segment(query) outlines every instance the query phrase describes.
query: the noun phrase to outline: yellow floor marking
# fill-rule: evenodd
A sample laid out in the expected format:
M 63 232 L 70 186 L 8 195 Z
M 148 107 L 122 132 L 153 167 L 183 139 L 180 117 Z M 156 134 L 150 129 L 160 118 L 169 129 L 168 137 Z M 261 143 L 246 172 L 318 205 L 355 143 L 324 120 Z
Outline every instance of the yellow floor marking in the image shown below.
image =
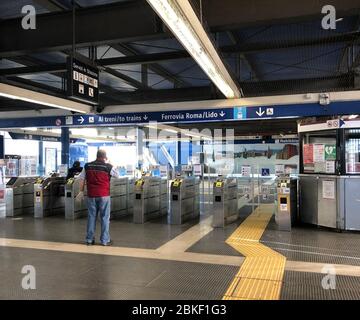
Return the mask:
M 223 298 L 225 300 L 272 300 L 279 299 L 281 290 L 283 276 L 285 270 L 286 258 L 279 253 L 260 243 L 259 241 L 267 226 L 274 212 L 274 205 L 270 204 L 266 204 L 258 207 L 233 233 L 225 242 L 245 256 L 245 259 L 239 271 L 230 285 Z

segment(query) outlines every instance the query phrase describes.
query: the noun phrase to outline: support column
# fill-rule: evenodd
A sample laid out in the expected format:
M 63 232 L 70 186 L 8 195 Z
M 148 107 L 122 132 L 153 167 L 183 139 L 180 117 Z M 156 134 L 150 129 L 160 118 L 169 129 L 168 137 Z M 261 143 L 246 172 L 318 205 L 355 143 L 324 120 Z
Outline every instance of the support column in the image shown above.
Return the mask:
M 38 146 L 38 152 L 39 156 L 38 161 L 38 174 L 41 176 L 45 174 L 44 160 L 43 147 L 43 141 L 39 141 Z
M 62 127 L 61 130 L 61 148 L 62 146 L 61 155 L 61 164 L 66 165 L 64 164 L 69 165 L 69 157 L 70 143 L 70 139 L 69 128 L 67 127 Z
M 143 166 L 143 156 L 144 138 L 144 133 L 142 128 L 138 127 L 136 129 L 136 147 L 137 165 L 137 169 L 141 170 Z
M 4 159 L 5 154 L 4 143 L 5 145 L 4 136 L 2 135 L 0 135 L 0 159 Z
M 189 161 L 192 157 L 193 153 L 193 141 L 192 137 L 189 137 L 189 151 L 188 155 Z
M 176 165 L 181 165 L 181 134 L 179 133 L 177 134 L 176 149 Z

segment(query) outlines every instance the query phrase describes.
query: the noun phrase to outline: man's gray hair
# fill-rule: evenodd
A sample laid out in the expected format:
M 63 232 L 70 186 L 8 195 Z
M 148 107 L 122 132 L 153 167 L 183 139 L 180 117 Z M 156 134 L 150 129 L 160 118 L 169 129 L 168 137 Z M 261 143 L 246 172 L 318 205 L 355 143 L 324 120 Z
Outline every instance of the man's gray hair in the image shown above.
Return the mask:
M 97 152 L 97 159 L 106 159 L 107 157 L 106 151 L 101 149 L 100 148 Z

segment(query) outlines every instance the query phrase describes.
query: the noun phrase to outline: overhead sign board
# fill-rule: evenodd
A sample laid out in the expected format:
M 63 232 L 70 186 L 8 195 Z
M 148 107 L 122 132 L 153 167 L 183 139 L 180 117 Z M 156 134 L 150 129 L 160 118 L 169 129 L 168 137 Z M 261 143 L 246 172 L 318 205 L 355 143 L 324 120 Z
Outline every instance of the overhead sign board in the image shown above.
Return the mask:
M 293 105 L 284 105 L 268 107 L 242 107 L 211 109 L 188 110 L 172 111 L 138 112 L 117 113 L 109 114 L 95 114 L 45 117 L 22 118 L 0 119 L 0 128 L 39 127 L 57 127 L 66 126 L 71 127 L 94 126 L 107 126 L 145 124 L 150 122 L 169 123 L 188 123 L 211 122 L 234 121 L 265 119 L 295 117 L 305 117 L 333 115 L 356 114 L 360 111 L 360 102 L 356 101 L 349 101 L 347 102 L 335 102 L 325 106 L 316 103 Z M 340 121 L 339 126 L 346 127 L 347 123 Z
M 68 75 L 68 96 L 75 98 L 75 99 L 94 104 L 98 104 L 99 96 L 99 71 L 96 67 L 70 56 L 67 61 Z

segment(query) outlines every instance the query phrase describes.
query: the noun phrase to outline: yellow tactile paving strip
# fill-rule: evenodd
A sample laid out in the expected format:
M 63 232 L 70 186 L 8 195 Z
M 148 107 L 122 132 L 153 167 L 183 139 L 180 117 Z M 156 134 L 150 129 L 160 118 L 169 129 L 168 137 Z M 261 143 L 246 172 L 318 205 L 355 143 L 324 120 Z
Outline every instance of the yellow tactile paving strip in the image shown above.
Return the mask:
M 286 261 L 285 257 L 262 244 L 259 241 L 274 212 L 274 205 L 265 204 L 258 207 L 233 233 L 225 242 L 245 256 L 245 260 L 242 265 L 238 273 L 229 287 L 223 298 L 225 300 L 276 300 L 280 298 L 280 294 Z

